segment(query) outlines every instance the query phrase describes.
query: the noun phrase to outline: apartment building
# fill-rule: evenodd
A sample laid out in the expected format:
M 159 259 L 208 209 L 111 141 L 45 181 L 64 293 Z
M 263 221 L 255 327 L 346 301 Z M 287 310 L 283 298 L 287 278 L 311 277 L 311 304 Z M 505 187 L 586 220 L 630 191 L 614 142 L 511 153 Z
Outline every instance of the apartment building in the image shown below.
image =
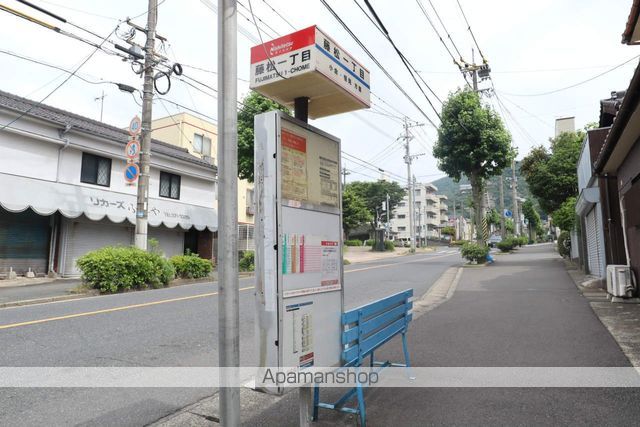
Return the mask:
M 427 239 L 437 239 L 441 237 L 441 229 L 449 224 L 448 211 L 448 203 L 447 196 L 443 195 L 437 194 L 438 190 L 436 186 L 430 183 L 419 183 L 414 186 L 414 223 L 415 231 L 414 235 L 417 243 L 422 245 Z M 410 241 L 410 209 L 407 195 L 398 205 L 393 212 L 390 222 L 390 233 L 395 240 Z

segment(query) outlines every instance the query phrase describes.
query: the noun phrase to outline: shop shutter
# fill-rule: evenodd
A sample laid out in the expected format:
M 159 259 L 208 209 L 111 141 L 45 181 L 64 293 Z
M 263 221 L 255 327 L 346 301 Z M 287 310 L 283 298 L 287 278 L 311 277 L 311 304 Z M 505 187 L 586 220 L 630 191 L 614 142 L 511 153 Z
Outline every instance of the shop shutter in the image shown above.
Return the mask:
M 597 207 L 593 207 L 588 213 L 585 218 L 587 246 L 589 273 L 596 276 L 602 276 L 600 256 L 601 257 L 598 235 Z
M 76 260 L 81 256 L 93 250 L 108 246 L 115 246 L 119 245 L 128 246 L 132 245 L 134 232 L 133 226 L 127 222 L 116 224 L 106 220 L 93 222 L 88 220 L 84 221 L 72 220 L 67 220 L 65 230 L 65 245 L 64 268 L 63 273 L 65 277 L 76 277 L 80 275 L 80 271 L 77 269 Z
M 0 209 L 0 271 L 8 271 L 11 266 L 18 274 L 22 274 L 30 268 L 36 273 L 46 274 L 48 261 L 50 232 L 50 217 L 39 215 L 30 210 L 19 213 L 13 213 Z
M 177 227 L 173 229 L 169 229 L 165 227 L 162 226 L 158 227 L 149 227 L 148 234 L 149 239 L 154 239 L 158 240 L 160 251 L 168 258 L 175 255 L 180 255 L 184 253 L 184 235 L 185 233 L 181 228 Z

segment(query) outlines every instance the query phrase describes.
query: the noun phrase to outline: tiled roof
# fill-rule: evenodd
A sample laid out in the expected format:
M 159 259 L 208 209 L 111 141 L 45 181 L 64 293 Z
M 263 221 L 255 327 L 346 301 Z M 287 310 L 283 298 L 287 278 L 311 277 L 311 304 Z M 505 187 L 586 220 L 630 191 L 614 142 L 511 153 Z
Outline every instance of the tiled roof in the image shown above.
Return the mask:
M 9 93 L 0 90 L 0 108 L 8 109 L 27 116 L 44 120 L 60 125 L 64 127 L 69 126 L 73 130 L 108 139 L 123 145 L 127 143 L 129 135 L 126 130 L 78 115 L 67 111 L 43 104 Z M 152 139 L 151 153 L 158 153 L 196 164 L 217 171 L 216 167 L 208 162 L 190 154 L 187 150 L 158 140 Z

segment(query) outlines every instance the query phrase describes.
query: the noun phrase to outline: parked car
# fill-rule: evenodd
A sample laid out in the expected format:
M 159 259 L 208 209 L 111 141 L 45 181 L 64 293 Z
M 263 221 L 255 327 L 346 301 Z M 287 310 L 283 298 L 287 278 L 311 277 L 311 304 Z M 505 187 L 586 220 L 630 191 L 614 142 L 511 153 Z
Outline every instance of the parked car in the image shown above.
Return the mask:
M 488 246 L 493 247 L 495 247 L 496 244 L 502 242 L 502 236 L 498 234 L 491 235 L 487 242 Z

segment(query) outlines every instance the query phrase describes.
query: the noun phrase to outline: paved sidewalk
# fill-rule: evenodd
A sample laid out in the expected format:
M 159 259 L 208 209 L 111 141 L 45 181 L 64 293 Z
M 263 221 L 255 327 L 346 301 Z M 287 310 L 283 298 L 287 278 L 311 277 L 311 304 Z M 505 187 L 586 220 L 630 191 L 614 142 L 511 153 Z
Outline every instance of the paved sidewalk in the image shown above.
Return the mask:
M 371 261 L 383 259 L 394 258 L 400 256 L 404 256 L 409 254 L 409 249 L 400 247 L 395 249 L 394 251 L 382 252 L 373 252 L 370 247 L 345 247 L 344 258 L 348 260 L 351 264 Z M 436 248 L 417 248 L 415 253 L 417 254 L 434 252 Z
M 592 310 L 587 299 L 578 292 L 563 263 L 550 245 L 521 248 L 517 253 L 500 257 L 496 264 L 483 268 L 465 269 L 455 292 L 450 300 L 415 320 L 410 327 L 409 343 L 413 366 L 448 367 L 611 367 L 631 366 L 616 342 Z M 635 425 L 640 417 L 640 390 L 616 388 L 408 388 L 404 389 L 371 389 L 365 393 L 368 423 L 372 426 L 449 425 Z M 244 425 L 297 425 L 297 393 L 291 393 L 276 403 L 243 419 Z M 319 425 L 356 425 L 354 417 L 338 414 L 334 411 L 321 411 Z M 400 343 L 394 340 L 383 347 L 378 357 L 402 360 Z M 328 400 L 338 395 L 338 390 L 323 393 Z

